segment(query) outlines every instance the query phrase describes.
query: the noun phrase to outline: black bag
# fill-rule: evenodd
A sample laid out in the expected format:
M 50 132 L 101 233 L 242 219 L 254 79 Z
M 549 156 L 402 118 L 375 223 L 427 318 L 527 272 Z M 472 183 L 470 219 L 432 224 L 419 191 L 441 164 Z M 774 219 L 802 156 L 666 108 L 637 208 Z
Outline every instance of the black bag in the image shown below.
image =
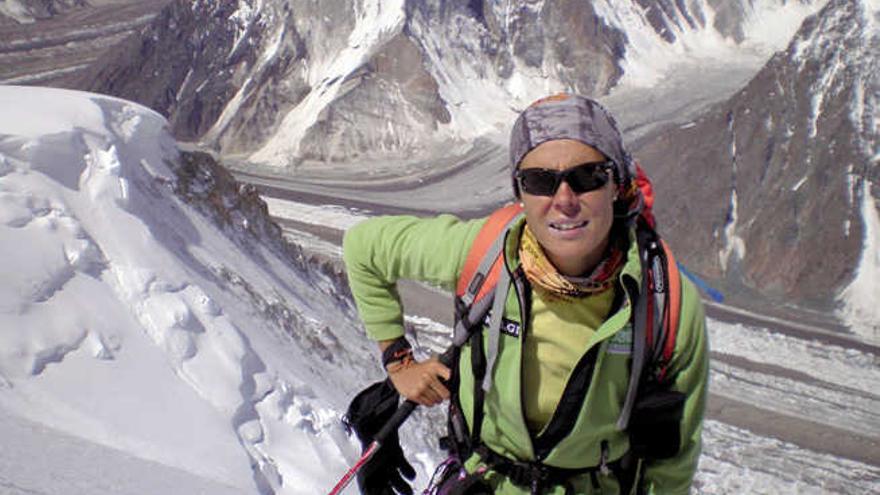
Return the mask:
M 386 438 L 381 447 L 359 471 L 357 477 L 361 493 L 368 495 L 393 495 L 397 494 L 412 495 L 413 491 L 407 480 L 412 480 L 415 476 L 415 470 L 406 460 L 400 447 L 398 434 L 395 430 Z M 400 396 L 388 379 L 371 385 L 359 393 L 351 402 L 343 420 L 346 425 L 357 434 L 364 450 L 372 443 L 374 437 L 393 415 L 399 406 Z
M 653 389 L 640 394 L 634 406 L 629 426 L 631 448 L 634 454 L 638 457 L 651 460 L 671 458 L 679 452 L 681 445 L 680 437 L 681 423 L 686 397 L 684 393 L 672 390 L 660 389 Z

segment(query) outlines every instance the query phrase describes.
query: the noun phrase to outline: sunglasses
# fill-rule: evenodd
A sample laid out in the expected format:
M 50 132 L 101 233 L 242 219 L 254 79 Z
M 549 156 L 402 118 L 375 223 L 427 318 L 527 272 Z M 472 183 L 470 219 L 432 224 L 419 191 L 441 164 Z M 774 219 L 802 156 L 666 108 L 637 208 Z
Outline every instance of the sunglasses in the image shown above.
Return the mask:
M 531 195 L 544 196 L 554 196 L 561 183 L 565 181 L 575 194 L 581 194 L 599 189 L 606 185 L 611 179 L 610 173 L 613 168 L 613 163 L 609 161 L 585 163 L 562 171 L 539 168 L 518 169 L 515 176 L 521 190 Z

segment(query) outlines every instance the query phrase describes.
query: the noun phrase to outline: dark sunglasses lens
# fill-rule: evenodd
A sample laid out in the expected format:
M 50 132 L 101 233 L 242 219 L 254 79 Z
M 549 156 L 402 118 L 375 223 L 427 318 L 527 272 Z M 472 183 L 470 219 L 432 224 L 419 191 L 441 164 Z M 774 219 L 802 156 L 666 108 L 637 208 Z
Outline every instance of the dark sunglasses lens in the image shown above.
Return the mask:
M 567 173 L 566 181 L 576 194 L 580 194 L 598 189 L 607 184 L 609 177 L 605 164 L 586 164 L 570 169 Z
M 551 196 L 555 193 L 557 181 L 557 174 L 552 171 L 541 169 L 525 169 L 519 171 L 520 186 L 524 192 L 534 195 Z

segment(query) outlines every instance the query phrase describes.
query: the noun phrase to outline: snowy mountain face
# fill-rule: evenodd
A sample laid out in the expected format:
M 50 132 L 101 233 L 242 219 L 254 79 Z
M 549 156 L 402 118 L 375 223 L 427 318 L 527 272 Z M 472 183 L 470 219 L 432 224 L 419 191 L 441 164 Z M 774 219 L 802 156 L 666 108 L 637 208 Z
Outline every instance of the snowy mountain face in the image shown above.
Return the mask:
M 130 99 L 147 103 L 154 108 L 171 113 L 171 121 L 179 139 L 190 140 L 208 132 L 218 120 L 230 120 L 243 134 L 242 141 L 264 138 L 260 134 L 249 136 L 260 128 L 252 123 L 265 120 L 267 105 L 283 105 L 286 98 L 300 99 L 305 83 L 296 78 L 295 66 L 303 51 L 295 31 L 283 27 L 288 19 L 284 12 L 266 11 L 256 12 L 246 4 L 233 1 L 207 2 L 177 1 L 167 6 L 156 18 L 143 36 L 122 45 L 114 55 L 132 63 L 108 65 L 98 61 L 99 72 L 88 77 L 103 84 L 105 93 L 118 94 L 129 93 Z M 246 107 L 250 112 L 223 112 L 227 104 L 243 97 L 247 90 L 239 92 L 240 85 L 254 90 L 255 83 L 245 83 L 252 79 L 259 81 L 284 79 L 286 93 L 279 94 L 271 84 L 248 96 Z M 278 56 L 261 58 L 254 46 L 275 50 Z M 277 32 L 271 28 L 274 24 L 282 26 Z M 126 91 L 120 91 L 118 86 L 126 83 Z
M 503 2 L 473 1 L 385 1 L 369 0 L 324 2 L 225 0 L 213 2 L 175 2 L 141 36 L 95 65 L 97 69 L 78 86 L 139 101 L 169 117 L 179 138 L 199 141 L 251 161 L 282 167 L 294 163 L 350 162 L 370 158 L 415 160 L 471 145 L 475 138 L 506 133 L 516 110 L 549 93 L 564 90 L 600 96 L 619 83 L 649 84 L 669 70 L 669 64 L 685 55 L 706 52 L 707 45 L 723 45 L 734 51 L 768 53 L 788 42 L 773 39 L 795 27 L 777 24 L 774 35 L 761 27 L 767 19 L 800 19 L 821 6 L 821 2 L 691 0 L 686 2 L 536 0 Z
M 206 155 L 180 155 L 162 117 L 137 105 L 112 98 L 57 90 L 3 86 L 0 93 L 0 230 L 0 409 L 58 429 L 250 493 L 273 493 L 287 483 L 287 493 L 314 493 L 326 488 L 325 471 L 342 472 L 359 450 L 343 431 L 337 415 L 353 392 L 378 372 L 373 349 L 358 330 L 353 308 L 337 275 L 307 261 L 301 251 L 282 242 L 276 225 L 269 223 L 264 205 L 250 187 L 239 185 Z M 350 369 L 360 370 L 361 381 L 349 378 Z
M 689 124 L 662 132 L 642 142 L 636 151 L 658 188 L 658 212 L 675 245 L 692 267 L 715 279 L 723 279 L 781 299 L 818 303 L 828 308 L 834 296 L 852 279 L 854 266 L 876 278 L 876 255 L 880 240 L 876 224 L 880 174 L 880 18 L 880 3 L 867 1 L 835 0 L 804 24 L 786 50 L 777 54 L 744 89 L 706 115 Z M 876 313 L 877 284 L 864 304 L 863 320 L 876 327 L 880 314 Z
M 139 36 L 98 62 L 81 87 L 133 99 L 167 115 L 178 138 L 216 148 L 229 163 L 261 164 L 280 174 L 350 179 L 352 170 L 393 173 L 424 174 L 433 191 L 462 191 L 486 205 L 469 205 L 467 211 L 483 211 L 510 195 L 486 184 L 506 184 L 504 136 L 517 110 L 547 93 L 565 90 L 606 97 L 625 130 L 639 139 L 637 154 L 657 182 L 663 233 L 681 250 L 688 265 L 727 289 L 741 304 L 768 298 L 830 310 L 859 265 L 877 235 L 869 235 L 861 199 L 872 195 L 861 186 L 876 176 L 876 2 L 671 0 L 593 1 L 344 1 L 332 2 L 227 0 L 215 2 L 174 2 Z M 450 180 L 437 184 L 428 174 L 455 176 L 464 164 L 490 171 L 480 181 Z M 417 204 L 439 208 L 450 201 L 427 191 L 420 178 L 412 194 Z M 819 245 L 834 245 L 839 254 L 827 261 Z M 689 125 L 687 129 L 660 129 L 667 120 Z M 733 95 L 727 102 L 705 113 L 720 96 Z M 394 204 L 413 201 L 402 191 Z
M 216 148 L 229 163 L 261 164 L 281 174 L 346 178 L 369 163 L 370 171 L 453 174 L 469 162 L 495 173 L 504 184 L 504 138 L 517 110 L 539 97 L 562 89 L 606 98 L 630 136 L 639 138 L 637 154 L 658 182 L 661 218 L 667 234 L 695 269 L 747 300 L 779 299 L 828 310 L 862 262 L 867 231 L 861 213 L 859 179 L 875 177 L 876 133 L 876 2 L 670 0 L 594 1 L 342 1 L 334 2 L 225 0 L 214 2 L 175 1 L 143 33 L 98 62 L 78 86 L 135 100 L 167 115 L 177 138 Z M 464 191 L 488 204 L 468 207 L 469 212 L 489 208 L 508 193 L 484 187 L 494 179 L 449 181 L 439 189 Z M 828 263 L 817 245 L 836 245 L 841 253 Z M 696 124 L 689 129 L 660 129 L 663 122 L 687 123 L 689 116 Z M 727 102 L 706 114 L 708 104 L 733 94 Z M 692 194 L 680 195 L 681 184 L 694 184 Z M 441 206 L 444 199 L 421 202 Z M 801 21 L 825 7 L 802 26 Z

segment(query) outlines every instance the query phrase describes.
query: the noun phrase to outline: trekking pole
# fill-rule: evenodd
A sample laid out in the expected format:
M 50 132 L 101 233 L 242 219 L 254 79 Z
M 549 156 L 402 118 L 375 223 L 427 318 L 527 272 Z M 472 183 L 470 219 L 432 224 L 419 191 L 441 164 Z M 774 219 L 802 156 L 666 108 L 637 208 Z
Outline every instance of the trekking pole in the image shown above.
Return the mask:
M 397 410 L 383 427 L 378 431 L 373 440 L 360 458 L 339 481 L 328 495 L 338 495 L 347 487 L 357 474 L 381 447 L 384 442 L 390 434 L 398 429 L 409 417 L 418 405 L 416 402 L 407 399 Z M 454 354 L 454 349 L 450 348 L 440 355 L 438 359 L 443 364 L 448 367 L 452 364 L 452 358 Z
M 386 438 L 393 432 L 399 428 L 416 408 L 417 403 L 407 400 L 401 405 L 390 419 L 378 432 L 362 456 L 349 470 L 331 491 L 329 495 L 339 495 L 348 485 L 356 475 L 381 447 Z

